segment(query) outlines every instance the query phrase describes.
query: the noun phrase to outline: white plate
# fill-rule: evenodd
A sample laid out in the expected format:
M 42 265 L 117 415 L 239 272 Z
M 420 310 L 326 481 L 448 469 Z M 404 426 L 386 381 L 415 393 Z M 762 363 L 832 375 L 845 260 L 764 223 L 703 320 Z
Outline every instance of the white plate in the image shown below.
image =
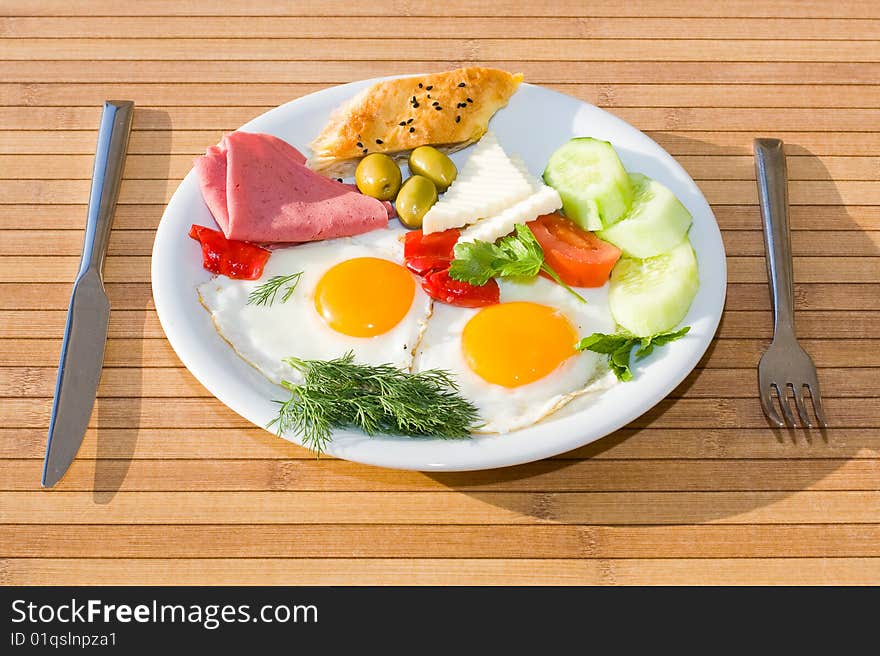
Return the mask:
M 634 369 L 635 380 L 581 400 L 531 427 L 505 435 L 479 436 L 469 440 L 433 440 L 381 436 L 371 438 L 354 431 L 337 431 L 327 452 L 348 460 L 394 468 L 434 471 L 485 469 L 533 461 L 580 447 L 623 427 L 662 400 L 687 376 L 707 349 L 719 323 L 725 299 L 726 283 L 725 255 L 720 232 L 708 203 L 684 169 L 653 140 L 612 114 L 568 96 L 525 83 L 489 124 L 509 154 L 520 153 L 534 173 L 540 174 L 551 152 L 571 137 L 592 136 L 612 142 L 628 171 L 641 172 L 668 185 L 694 216 L 690 237 L 698 257 L 701 286 L 684 323 L 691 326 L 690 334 L 640 362 Z M 190 171 L 171 199 L 159 226 L 153 250 L 152 269 L 153 296 L 160 322 L 174 350 L 193 375 L 226 406 L 256 425 L 264 428 L 278 410 L 272 400 L 286 397 L 282 389 L 269 382 L 236 355 L 214 330 L 210 317 L 198 301 L 195 287 L 211 277 L 201 266 L 200 246 L 186 235 L 192 223 L 216 226 L 202 199 L 194 171 Z M 270 133 L 307 152 L 307 144 L 320 132 L 331 110 L 376 80 L 367 80 L 324 90 L 277 107 L 241 127 L 245 131 Z M 459 166 L 467 158 L 467 149 L 453 156 Z

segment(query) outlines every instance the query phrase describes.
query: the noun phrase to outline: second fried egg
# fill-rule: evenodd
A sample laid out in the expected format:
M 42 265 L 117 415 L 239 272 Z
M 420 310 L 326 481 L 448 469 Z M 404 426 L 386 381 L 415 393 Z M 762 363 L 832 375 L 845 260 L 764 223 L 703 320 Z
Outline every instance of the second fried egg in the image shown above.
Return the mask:
M 500 304 L 476 309 L 466 309 L 437 303 L 416 355 L 414 370 L 445 369 L 452 373 L 463 395 L 477 406 L 483 423 L 477 432 L 503 433 L 530 425 L 552 413 L 586 390 L 604 373 L 603 356 L 590 352 L 578 352 L 573 345 L 582 337 L 597 332 L 612 333 L 615 327 L 608 308 L 607 287 L 577 290 L 588 302 L 582 303 L 562 287 L 542 277 L 529 281 L 515 282 L 499 280 Z

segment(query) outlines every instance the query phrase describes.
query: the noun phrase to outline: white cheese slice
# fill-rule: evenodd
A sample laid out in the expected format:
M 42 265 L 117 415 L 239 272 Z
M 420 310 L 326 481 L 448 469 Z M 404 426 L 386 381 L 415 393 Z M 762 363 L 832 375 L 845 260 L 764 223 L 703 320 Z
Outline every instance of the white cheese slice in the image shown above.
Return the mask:
M 494 134 L 488 131 L 475 146 L 473 152 L 453 183 L 440 199 L 424 216 L 422 230 L 427 234 L 474 223 L 482 218 L 496 215 L 532 194 L 534 189 L 528 175 L 507 156 Z
M 492 242 L 512 232 L 518 223 L 526 223 L 533 220 L 539 216 L 553 212 L 561 208 L 562 204 L 561 198 L 556 190 L 548 186 L 531 174 L 521 157 L 515 156 L 511 158 L 514 164 L 527 179 L 533 191 L 531 195 L 504 210 L 498 214 L 481 220 L 463 231 L 458 241 L 463 242 L 481 241 Z
M 532 221 L 542 215 L 552 213 L 562 207 L 561 199 L 555 189 L 545 186 L 532 195 L 493 217 L 482 220 L 462 232 L 458 242 L 472 242 L 478 240 L 488 242 L 492 242 L 514 231 L 516 224 L 522 224 Z

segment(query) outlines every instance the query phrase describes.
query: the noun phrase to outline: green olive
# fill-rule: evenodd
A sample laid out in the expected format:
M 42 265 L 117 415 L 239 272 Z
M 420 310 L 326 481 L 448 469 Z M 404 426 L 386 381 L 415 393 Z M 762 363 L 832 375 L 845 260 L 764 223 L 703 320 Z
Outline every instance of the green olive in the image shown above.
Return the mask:
M 415 229 L 422 227 L 422 218 L 436 202 L 438 198 L 437 190 L 432 180 L 420 175 L 414 175 L 408 178 L 399 191 L 395 204 L 396 210 L 401 222 L 408 228 Z
M 445 192 L 455 179 L 457 175 L 457 168 L 449 157 L 435 148 L 428 146 L 420 146 L 412 151 L 409 157 L 408 164 L 412 174 L 424 176 L 432 181 L 439 192 Z
M 372 153 L 363 158 L 359 163 L 355 172 L 356 185 L 363 194 L 382 200 L 392 200 L 397 194 L 400 188 L 402 179 L 401 172 L 397 164 L 390 156 L 380 153 Z

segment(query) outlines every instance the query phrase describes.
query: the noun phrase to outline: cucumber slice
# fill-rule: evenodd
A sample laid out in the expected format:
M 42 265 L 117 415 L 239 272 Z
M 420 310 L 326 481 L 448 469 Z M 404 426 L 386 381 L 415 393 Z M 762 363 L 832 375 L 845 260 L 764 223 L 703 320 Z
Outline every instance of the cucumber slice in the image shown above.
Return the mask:
M 634 195 L 631 209 L 621 220 L 603 231 L 597 233 L 600 238 L 617 246 L 628 256 L 642 259 L 652 257 L 669 251 L 684 241 L 692 221 L 691 215 L 668 187 L 641 174 L 629 174 Z
M 673 329 L 680 323 L 687 313 L 699 286 L 697 261 L 691 244 L 688 240 L 666 253 L 647 259 L 621 258 L 613 269 L 610 281 L 609 302 L 611 312 L 617 323 L 632 334 L 642 337 Z
M 550 155 L 543 177 L 545 183 L 557 190 L 562 200 L 564 214 L 585 229 L 593 231 L 611 226 L 629 210 L 632 202 L 632 191 L 629 178 L 619 158 L 610 143 L 589 137 L 573 138 Z

